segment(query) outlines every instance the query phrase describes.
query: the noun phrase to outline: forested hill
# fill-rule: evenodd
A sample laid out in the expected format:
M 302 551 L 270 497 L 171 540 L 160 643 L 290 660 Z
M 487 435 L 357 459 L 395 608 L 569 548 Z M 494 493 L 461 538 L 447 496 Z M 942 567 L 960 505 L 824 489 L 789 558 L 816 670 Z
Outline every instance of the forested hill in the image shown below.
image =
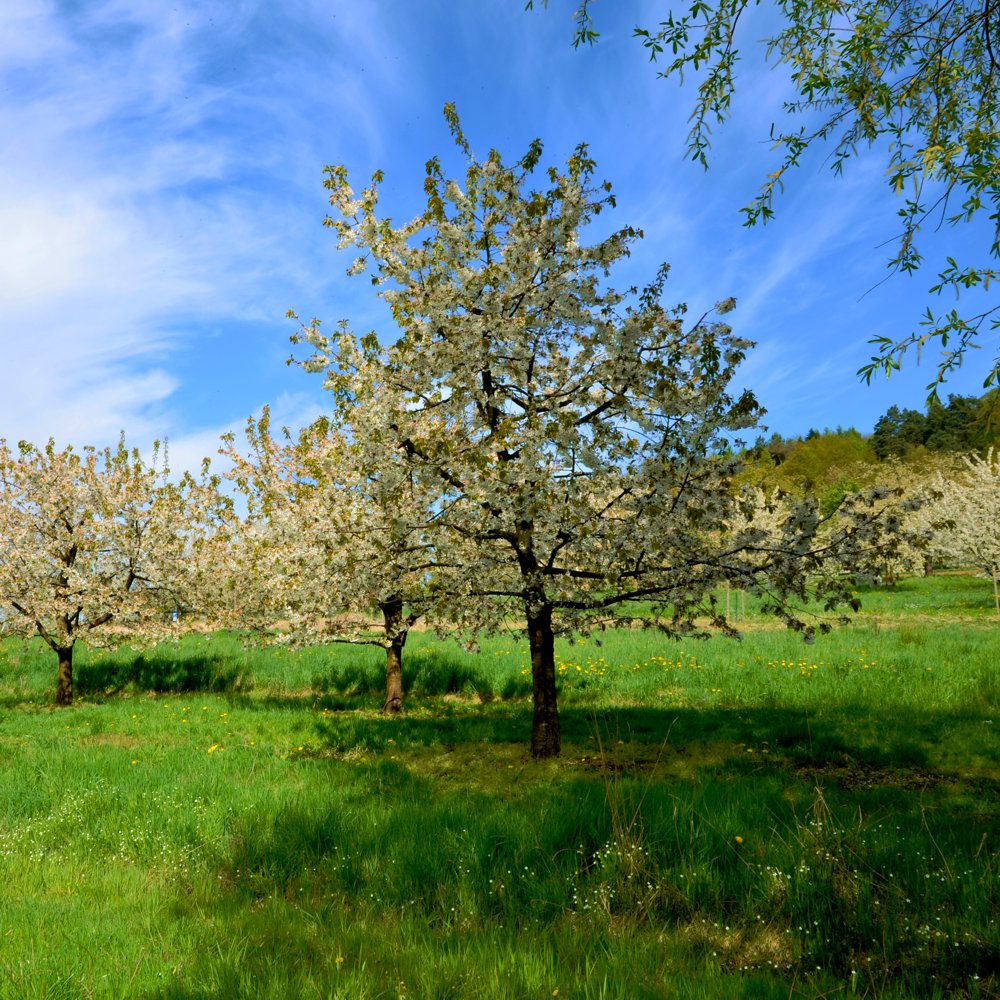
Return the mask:
M 896 459 L 915 464 L 949 466 L 956 455 L 985 451 L 1000 444 L 1000 392 L 993 390 L 980 397 L 949 395 L 946 402 L 933 401 L 924 412 L 892 406 L 876 423 L 873 432 L 866 436 L 853 428 L 810 430 L 805 436 L 786 438 L 774 433 L 769 439 L 760 438 L 749 452 L 745 478 L 768 489 L 779 488 L 796 494 L 813 493 L 832 504 L 845 492 L 879 479 L 879 467 L 887 460 Z

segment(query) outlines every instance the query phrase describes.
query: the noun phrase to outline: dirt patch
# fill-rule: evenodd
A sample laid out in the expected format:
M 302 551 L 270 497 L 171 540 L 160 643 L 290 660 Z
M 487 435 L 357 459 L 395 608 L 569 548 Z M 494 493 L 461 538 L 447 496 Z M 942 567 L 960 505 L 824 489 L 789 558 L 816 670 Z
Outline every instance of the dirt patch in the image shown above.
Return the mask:
M 846 789 L 884 788 L 890 787 L 908 790 L 924 790 L 954 783 L 954 778 L 938 771 L 917 767 L 886 766 L 870 762 L 849 759 L 841 761 L 832 761 L 794 765 L 793 770 L 799 777 L 810 782 L 831 781 Z

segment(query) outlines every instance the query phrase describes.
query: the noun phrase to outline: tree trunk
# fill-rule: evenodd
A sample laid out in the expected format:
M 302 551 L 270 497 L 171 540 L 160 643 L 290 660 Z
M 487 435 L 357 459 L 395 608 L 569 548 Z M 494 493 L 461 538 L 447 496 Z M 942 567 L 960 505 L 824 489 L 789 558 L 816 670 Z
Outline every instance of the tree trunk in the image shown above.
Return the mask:
M 405 634 L 392 640 L 386 648 L 386 696 L 382 711 L 384 715 L 398 714 L 402 712 L 403 702 L 402 673 L 402 650 L 405 643 Z
M 59 647 L 55 650 L 58 656 L 56 703 L 60 705 L 71 705 L 73 700 L 73 687 L 72 664 L 73 645 L 63 647 Z
M 386 636 L 388 640 L 386 648 L 386 695 L 382 713 L 386 715 L 398 714 L 402 712 L 403 704 L 402 670 L 402 653 L 408 632 L 403 626 L 403 604 L 401 599 L 392 599 L 380 605 L 383 615 Z
M 527 607 L 527 623 L 531 656 L 534 710 L 532 727 L 531 752 L 534 758 L 546 758 L 558 756 L 561 749 L 560 725 L 557 706 L 557 695 L 555 681 L 554 636 L 552 626 L 552 606 L 544 603 L 536 612 Z

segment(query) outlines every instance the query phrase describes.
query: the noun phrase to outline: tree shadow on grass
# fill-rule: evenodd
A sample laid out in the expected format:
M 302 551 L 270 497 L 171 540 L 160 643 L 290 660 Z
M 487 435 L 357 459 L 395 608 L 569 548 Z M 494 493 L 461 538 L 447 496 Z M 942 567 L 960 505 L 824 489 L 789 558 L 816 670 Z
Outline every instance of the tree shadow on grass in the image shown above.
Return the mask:
M 981 743 L 989 721 L 976 715 L 911 711 L 891 719 L 855 706 L 827 710 L 819 716 L 799 709 L 749 708 L 677 708 L 635 707 L 595 710 L 572 706 L 561 710 L 563 753 L 553 764 L 562 771 L 650 774 L 657 770 L 683 777 L 724 774 L 737 779 L 781 771 L 813 786 L 827 784 L 863 796 L 869 792 L 888 795 L 935 789 L 955 795 L 994 795 L 1000 791 L 1000 758 Z M 477 703 L 473 700 L 441 702 L 437 699 L 410 699 L 411 711 L 394 717 L 325 708 L 315 722 L 319 753 L 340 757 L 359 752 L 405 755 L 409 751 L 439 750 L 470 761 L 495 758 L 498 753 L 513 761 L 528 762 L 532 707 L 524 702 Z M 938 750 L 944 734 L 953 753 L 980 753 L 980 763 L 971 774 L 941 767 Z
M 196 692 L 233 693 L 249 689 L 251 683 L 231 656 L 200 654 L 180 656 L 171 650 L 162 655 L 158 649 L 126 659 L 119 657 L 94 660 L 77 665 L 75 672 L 75 687 L 80 694 L 109 696 L 127 690 L 143 692 L 168 693 Z
M 491 699 L 493 693 L 489 681 L 483 678 L 475 663 L 468 658 L 451 651 L 432 648 L 420 648 L 406 656 L 406 667 L 402 674 L 403 693 L 430 696 L 463 693 Z M 312 683 L 313 690 L 321 695 L 338 694 L 344 696 L 365 694 L 376 696 L 385 690 L 385 662 L 363 662 L 359 659 L 337 662 L 324 672 L 315 676 Z
M 414 651 L 408 658 L 407 668 L 403 674 L 404 692 L 409 693 L 419 693 L 426 696 L 457 694 L 475 695 L 488 700 L 493 696 L 491 681 L 483 677 L 477 664 L 468 656 L 450 650 L 424 647 Z

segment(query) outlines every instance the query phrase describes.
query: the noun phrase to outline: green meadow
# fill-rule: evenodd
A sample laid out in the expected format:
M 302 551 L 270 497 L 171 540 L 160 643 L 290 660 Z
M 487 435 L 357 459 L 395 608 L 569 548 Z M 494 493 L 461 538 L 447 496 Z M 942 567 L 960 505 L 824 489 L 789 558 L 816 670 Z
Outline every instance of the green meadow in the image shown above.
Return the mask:
M 589 998 L 1000 997 L 1000 628 L 988 583 L 969 575 L 941 575 L 863 594 L 863 614 L 810 645 L 747 612 L 744 640 L 672 641 L 651 631 L 615 631 L 558 649 L 564 753 L 557 760 L 533 761 L 527 753 L 531 708 L 526 646 L 512 637 L 487 640 L 477 654 L 424 633 L 411 636 L 404 659 L 407 707 L 402 717 L 380 716 L 381 650 L 344 645 L 298 650 L 252 647 L 233 636 L 193 637 L 149 650 L 79 651 L 76 705 L 54 709 L 55 659 L 39 643 L 0 642 L 0 998 L 275 998 Z

